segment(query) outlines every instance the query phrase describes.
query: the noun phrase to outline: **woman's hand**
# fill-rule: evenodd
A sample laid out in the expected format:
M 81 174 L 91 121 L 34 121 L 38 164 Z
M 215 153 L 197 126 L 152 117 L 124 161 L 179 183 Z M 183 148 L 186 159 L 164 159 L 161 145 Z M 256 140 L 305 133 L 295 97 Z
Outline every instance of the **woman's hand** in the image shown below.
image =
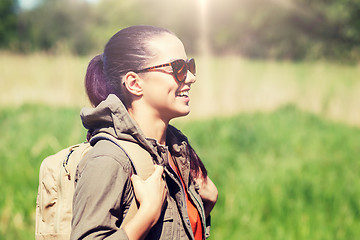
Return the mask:
M 156 223 L 161 213 L 162 208 L 164 204 L 164 201 L 166 197 L 166 193 L 165 182 L 162 177 L 163 171 L 163 167 L 155 164 L 155 170 L 153 174 L 146 180 L 142 180 L 139 176 L 133 174 L 131 178 L 136 198 L 140 205 L 140 207 L 147 211 L 153 218 L 153 225 Z
M 162 177 L 163 171 L 164 170 L 162 166 L 155 165 L 155 170 L 151 176 L 146 180 L 142 180 L 139 176 L 135 175 L 132 176 L 131 179 L 133 185 L 135 196 L 140 205 L 137 213 L 123 228 L 126 233 L 130 239 L 143 239 L 147 234 L 150 229 L 155 225 L 159 218 L 163 207 L 166 196 L 165 182 Z
M 202 177 L 202 174 L 199 174 L 199 177 L 195 179 L 195 181 L 199 186 L 199 194 L 202 199 L 204 206 L 205 214 L 206 218 L 209 216 L 211 211 L 216 203 L 218 196 L 218 191 L 215 185 L 208 176 L 205 178 Z

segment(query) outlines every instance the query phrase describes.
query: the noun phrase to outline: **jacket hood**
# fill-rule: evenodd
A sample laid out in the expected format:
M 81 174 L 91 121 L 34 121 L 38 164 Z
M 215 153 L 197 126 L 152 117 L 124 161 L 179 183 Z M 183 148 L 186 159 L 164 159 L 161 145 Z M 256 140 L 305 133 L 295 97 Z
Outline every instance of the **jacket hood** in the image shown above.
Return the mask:
M 94 108 L 88 107 L 83 108 L 80 114 L 82 122 L 85 128 L 88 129 L 90 135 L 94 136 L 98 133 L 105 133 L 109 134 L 118 139 L 129 141 L 138 142 L 146 149 L 151 153 L 156 155 L 156 152 L 153 146 L 146 139 L 143 133 L 135 121 L 130 116 L 127 110 L 122 102 L 116 95 L 110 94 L 107 99 L 101 102 L 98 106 Z

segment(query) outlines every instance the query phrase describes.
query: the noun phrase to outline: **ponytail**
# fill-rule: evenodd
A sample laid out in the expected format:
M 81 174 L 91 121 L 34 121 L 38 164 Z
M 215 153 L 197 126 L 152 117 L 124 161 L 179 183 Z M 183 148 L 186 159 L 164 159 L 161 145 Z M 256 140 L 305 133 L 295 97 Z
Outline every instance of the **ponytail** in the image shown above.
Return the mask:
M 103 62 L 102 55 L 96 55 L 90 62 L 88 66 L 85 78 L 85 87 L 88 97 L 90 101 L 93 106 L 97 106 L 100 102 L 106 99 L 108 95 L 107 85 L 103 69 Z

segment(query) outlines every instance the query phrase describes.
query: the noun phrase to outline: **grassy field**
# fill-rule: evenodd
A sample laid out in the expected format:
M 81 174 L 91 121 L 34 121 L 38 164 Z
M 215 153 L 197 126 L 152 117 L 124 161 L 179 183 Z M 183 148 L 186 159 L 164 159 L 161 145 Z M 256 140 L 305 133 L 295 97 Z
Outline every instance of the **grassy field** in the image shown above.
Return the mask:
M 206 163 L 214 180 L 219 188 L 220 194 L 219 200 L 213 214 L 213 239 L 358 239 L 360 235 L 360 190 L 356 183 L 360 180 L 359 172 L 360 168 L 359 158 L 360 150 L 360 129 L 325 121 L 313 115 L 305 113 L 291 106 L 286 106 L 270 114 L 259 113 L 253 114 L 244 114 L 229 118 L 219 118 L 207 121 L 198 121 L 183 125 L 185 131 Z
M 219 199 L 213 213 L 212 239 L 357 239 L 360 235 L 360 191 L 357 183 L 360 182 L 360 164 L 358 160 L 360 152 L 360 129 L 323 120 L 314 115 L 303 112 L 292 106 L 288 106 L 271 113 L 261 113 L 243 114 L 235 116 L 183 122 L 178 120 L 175 124 L 185 132 L 207 166 L 209 173 L 219 189 Z M 35 206 L 38 178 L 38 170 L 42 159 L 64 147 L 82 141 L 85 135 L 78 117 L 79 108 L 59 108 L 37 105 L 25 105 L 15 109 L 3 108 L 0 112 L 0 130 L 2 134 L 2 143 L 0 147 L 0 156 L 2 163 L 0 170 L 0 188 L 4 192 L 0 196 L 0 239 L 33 239 Z
M 306 111 L 324 116 L 331 119 L 353 125 L 360 126 L 360 77 L 360 65 L 349 66 L 324 62 L 296 62 L 252 61 L 236 57 L 206 58 L 198 57 L 196 59 L 198 68 L 197 81 L 193 86 L 191 92 L 191 101 L 192 111 L 190 118 L 205 118 L 210 116 L 231 115 L 241 112 L 270 111 L 287 104 L 292 104 Z M 0 106 L 13 106 L 31 102 L 36 103 L 43 103 L 54 106 L 82 106 L 87 105 L 87 100 L 84 92 L 83 81 L 87 65 L 92 57 L 76 57 L 65 55 L 56 57 L 43 54 L 24 56 L 0 52 L 0 80 L 2 91 L 0 95 Z
M 360 188 L 356 185 L 360 180 L 360 164 L 358 160 L 360 153 L 360 67 L 321 62 L 303 63 L 251 61 L 233 57 L 197 59 L 198 71 L 197 82 L 191 90 L 191 100 L 192 112 L 188 118 L 173 122 L 186 133 L 207 166 L 210 174 L 219 189 L 219 199 L 213 213 L 212 239 L 347 239 L 358 239 L 360 235 Z M 78 115 L 81 107 L 88 104 L 83 90 L 83 78 L 89 58 L 80 58 L 68 56 L 50 56 L 42 54 L 23 56 L 0 52 L 0 82 L 2 90 L 0 97 L 0 129 L 2 136 L 0 143 L 0 189 L 4 192 L 0 196 L 0 239 L 34 239 L 34 220 L 39 167 L 43 158 L 67 146 L 84 140 L 85 134 Z

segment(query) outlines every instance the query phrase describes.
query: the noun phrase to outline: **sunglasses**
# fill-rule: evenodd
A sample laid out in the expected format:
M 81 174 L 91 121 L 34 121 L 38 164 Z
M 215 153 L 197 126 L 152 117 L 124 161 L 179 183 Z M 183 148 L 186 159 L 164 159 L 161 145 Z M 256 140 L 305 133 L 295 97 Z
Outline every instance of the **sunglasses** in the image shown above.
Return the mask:
M 155 66 L 150 67 L 140 70 L 134 71 L 137 73 L 148 71 L 156 71 L 157 68 L 168 67 L 166 66 L 171 66 L 173 75 L 178 82 L 184 82 L 187 76 L 187 71 L 190 71 L 195 77 L 196 73 L 196 69 L 195 60 L 192 58 L 186 61 L 182 59 L 176 60 L 172 62 Z

